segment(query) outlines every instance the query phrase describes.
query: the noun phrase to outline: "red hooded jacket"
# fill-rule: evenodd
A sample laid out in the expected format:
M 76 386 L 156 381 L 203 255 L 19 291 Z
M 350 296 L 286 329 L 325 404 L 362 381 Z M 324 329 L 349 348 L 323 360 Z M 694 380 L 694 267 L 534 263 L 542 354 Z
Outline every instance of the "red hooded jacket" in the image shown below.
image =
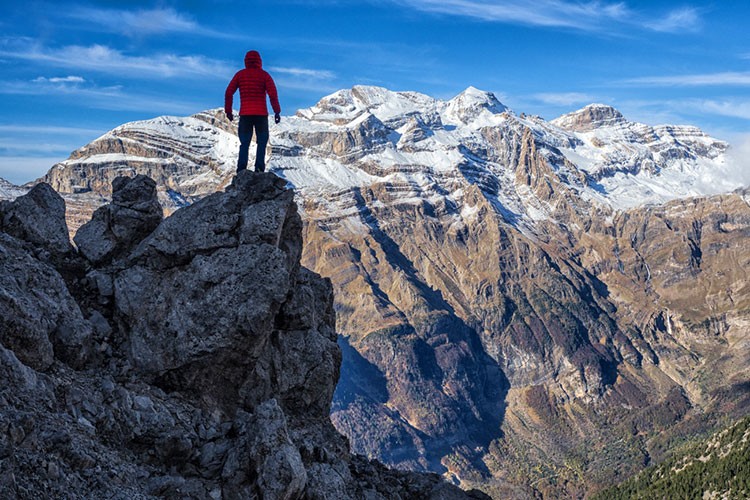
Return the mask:
M 277 89 L 271 76 L 262 69 L 262 61 L 259 53 L 255 50 L 247 52 L 245 59 L 245 68 L 236 73 L 226 89 L 225 96 L 225 113 L 228 115 L 232 114 L 233 95 L 239 87 L 241 104 L 240 115 L 269 115 L 266 100 L 266 93 L 269 97 L 274 111 L 277 115 L 281 110 L 278 100 Z

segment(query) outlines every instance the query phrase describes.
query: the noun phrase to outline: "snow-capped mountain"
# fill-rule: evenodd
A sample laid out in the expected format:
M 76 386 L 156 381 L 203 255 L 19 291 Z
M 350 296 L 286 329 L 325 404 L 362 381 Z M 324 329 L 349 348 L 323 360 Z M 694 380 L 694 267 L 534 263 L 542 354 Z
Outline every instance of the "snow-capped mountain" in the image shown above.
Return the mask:
M 566 184 L 580 196 L 619 209 L 650 203 L 662 203 L 670 199 L 729 191 L 740 186 L 725 181 L 727 143 L 712 138 L 693 127 L 664 126 L 654 127 L 628 121 L 612 107 L 592 105 L 548 123 L 537 117 L 518 116 L 498 101 L 492 94 L 470 88 L 449 101 L 442 101 L 412 92 L 394 92 L 372 87 L 355 87 L 324 98 L 316 106 L 299 112 L 280 126 L 274 142 L 282 156 L 273 162 L 274 167 L 302 190 L 314 187 L 345 189 L 377 181 L 409 185 L 428 193 L 432 185 L 444 186 L 447 178 L 463 178 L 467 169 L 475 172 L 470 181 L 498 184 L 497 202 L 523 217 L 534 219 L 549 214 L 543 204 L 529 196 L 526 186 L 518 185 L 512 156 L 514 147 L 527 131 L 548 163 L 552 174 L 562 174 Z
M 749 196 L 747 187 L 731 180 L 728 145 L 692 127 L 647 125 L 631 122 L 610 106 L 592 105 L 550 121 L 510 110 L 489 93 L 471 87 L 447 102 L 418 93 L 359 86 L 334 93 L 272 126 L 267 167 L 294 185 L 305 224 L 303 264 L 333 281 L 344 364 L 331 415 L 336 427 L 349 437 L 355 451 L 401 467 L 438 471 L 461 485 L 479 486 L 499 497 L 582 496 L 583 485 L 611 482 L 615 471 L 635 471 L 655 453 L 653 437 L 662 434 L 677 439 L 690 429 L 706 427 L 722 413 L 737 414 L 750 409 L 750 399 L 734 397 L 748 386 L 747 327 L 750 322 Z M 42 178 L 63 194 L 77 215 L 69 224 L 74 232 L 84 211 L 96 208 L 118 174 L 144 173 L 158 181 L 161 202 L 170 210 L 224 187 L 234 174 L 238 144 L 235 127 L 216 109 L 185 118 L 167 117 L 125 124 L 73 153 Z
M 340 198 L 340 191 L 385 182 L 400 190 L 404 200 L 443 196 L 449 202 L 458 204 L 467 184 L 478 184 L 516 223 L 528 225 L 554 215 L 555 202 L 529 184 L 530 176 L 518 170 L 533 166 L 544 171 L 550 181 L 558 182 L 579 199 L 617 209 L 660 203 L 677 198 L 727 192 L 738 187 L 727 175 L 726 143 L 710 137 L 693 127 L 651 126 L 627 121 L 615 108 L 594 104 L 549 122 L 538 117 L 518 115 L 499 102 L 494 95 L 471 87 L 447 102 L 414 92 L 395 92 L 379 87 L 358 86 L 332 94 L 272 127 L 268 168 L 287 178 L 302 193 L 332 194 Z M 106 195 L 113 177 L 138 170 L 151 176 L 165 189 L 162 201 L 180 203 L 212 192 L 224 185 L 233 173 L 238 145 L 234 125 L 226 121 L 219 109 L 184 118 L 164 117 L 122 125 L 73 153 L 69 159 L 54 166 L 44 179 L 63 193 L 92 191 Z M 538 165 L 518 165 L 523 155 L 533 151 Z
M 4 200 L 13 199 L 24 194 L 26 190 L 7 181 L 7 180 L 0 178 L 0 200 Z
M 210 111 L 187 117 L 164 116 L 149 120 L 128 123 L 114 129 L 72 153 L 68 159 L 53 166 L 43 179 L 62 193 L 83 193 L 92 192 L 104 195 L 109 193 L 112 179 L 121 175 L 131 175 L 135 172 L 144 173 L 155 179 L 166 194 L 161 201 L 169 203 L 170 199 L 178 205 L 184 203 L 183 197 L 204 196 L 219 189 L 234 171 L 232 165 L 236 160 L 238 144 L 236 131 L 228 121 L 216 111 Z

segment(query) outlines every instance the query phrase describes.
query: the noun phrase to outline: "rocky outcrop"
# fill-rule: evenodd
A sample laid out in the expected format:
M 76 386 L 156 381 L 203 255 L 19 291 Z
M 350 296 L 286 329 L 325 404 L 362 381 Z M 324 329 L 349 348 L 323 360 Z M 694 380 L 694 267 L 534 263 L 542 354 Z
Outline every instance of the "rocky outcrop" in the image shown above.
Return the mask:
M 11 349 L 19 360 L 34 370 L 45 371 L 50 367 L 56 357 L 76 367 L 81 365 L 90 356 L 92 327 L 84 318 L 79 307 L 69 292 L 64 280 L 52 266 L 34 257 L 19 240 L 0 232 L 0 331 L 0 341 L 6 348 Z
M 82 255 L 95 265 L 105 264 L 126 253 L 154 230 L 162 220 L 162 209 L 156 198 L 156 183 L 151 179 L 143 175 L 138 175 L 133 178 L 119 177 L 113 181 L 113 195 L 112 202 L 96 210 L 91 220 L 79 229 L 74 240 Z
M 81 255 L 69 254 L 65 266 L 38 251 L 37 233 L 20 231 L 26 214 L 24 200 L 3 212 L 15 214 L 8 233 L 0 233 L 0 377 L 0 496 L 7 498 L 272 498 L 466 498 L 467 494 L 434 476 L 394 471 L 349 453 L 347 440 L 335 431 L 328 416 L 342 358 L 336 340 L 331 282 L 298 265 L 302 249 L 301 223 L 291 191 L 273 174 L 243 173 L 227 188 L 161 221 L 153 181 L 144 177 L 115 179 L 113 203 L 104 207 L 75 236 Z M 48 227 L 65 229 L 63 211 L 48 212 Z M 39 200 L 29 210 L 28 220 L 37 220 Z M 51 192 L 47 185 L 38 186 L 39 193 Z
M 21 240 L 25 241 L 58 257 L 67 253 L 72 250 L 65 220 L 65 203 L 61 196 L 56 193 L 48 184 L 38 184 L 27 193 L 17 198 L 13 201 L 0 201 L 0 230 Z
M 562 128 L 579 132 L 587 132 L 605 126 L 611 126 L 622 123 L 626 121 L 622 114 L 617 110 L 611 106 L 600 104 L 591 104 L 575 112 L 564 115 L 554 120 L 553 123 Z

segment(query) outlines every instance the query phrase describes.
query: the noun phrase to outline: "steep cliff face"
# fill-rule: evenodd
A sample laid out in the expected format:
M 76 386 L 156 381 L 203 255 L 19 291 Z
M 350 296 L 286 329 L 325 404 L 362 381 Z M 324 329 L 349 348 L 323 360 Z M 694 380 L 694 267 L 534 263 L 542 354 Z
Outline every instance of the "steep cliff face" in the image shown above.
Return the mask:
M 334 400 L 333 419 L 338 429 L 350 436 L 356 450 L 402 466 L 439 470 L 468 484 L 481 484 L 499 497 L 531 495 L 510 485 L 521 483 L 549 495 L 576 494 L 636 470 L 644 463 L 660 457 L 670 439 L 702 428 L 726 412 L 740 416 L 748 407 L 748 337 L 747 242 L 750 235 L 750 209 L 742 193 L 627 212 L 606 224 L 573 233 L 551 225 L 546 230 L 547 243 L 509 228 L 479 192 L 468 193 L 460 222 L 441 205 L 394 204 L 386 192 L 370 189 L 361 199 L 359 221 L 325 219 L 308 225 L 303 263 L 332 278 L 341 319 L 338 330 L 346 337 L 343 375 Z M 700 254 L 702 269 L 689 267 Z M 701 241 L 694 235 L 701 226 Z
M 0 375 L 0 496 L 7 498 L 71 497 L 122 498 L 465 498 L 466 493 L 441 481 L 439 476 L 390 471 L 379 464 L 350 454 L 346 440 L 332 426 L 328 415 L 342 357 L 336 339 L 331 282 L 300 266 L 302 224 L 291 192 L 276 175 L 243 173 L 223 192 L 217 192 L 162 221 L 154 181 L 144 176 L 114 179 L 114 199 L 77 232 L 78 254 L 65 237 L 64 201 L 46 183 L 35 186 L 29 194 L 0 206 L 0 286 Z

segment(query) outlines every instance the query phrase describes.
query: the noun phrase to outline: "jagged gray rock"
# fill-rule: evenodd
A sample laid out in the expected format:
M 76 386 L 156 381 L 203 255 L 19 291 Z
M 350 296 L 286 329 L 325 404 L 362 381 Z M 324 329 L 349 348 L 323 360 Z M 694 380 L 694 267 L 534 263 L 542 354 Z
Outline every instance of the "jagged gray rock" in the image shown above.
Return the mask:
M 269 498 L 289 499 L 298 498 L 303 494 L 307 481 L 307 475 L 300 453 L 289 437 L 285 415 L 275 399 L 270 399 L 257 407 L 255 413 L 240 430 L 242 445 L 234 448 L 222 471 L 222 477 L 231 484 L 241 478 L 245 479 L 248 474 L 258 477 L 257 484 L 260 491 Z
M 46 371 L 56 357 L 74 367 L 81 367 L 91 355 L 92 327 L 84 318 L 79 307 L 69 292 L 64 281 L 53 267 L 39 260 L 24 248 L 23 242 L 0 232 L 0 343 L 11 349 L 22 362 L 35 370 Z
M 331 282 L 298 265 L 302 246 L 301 224 L 292 193 L 273 173 L 240 173 L 229 188 L 170 216 L 144 237 L 145 218 L 119 218 L 136 222 L 109 225 L 131 200 L 146 206 L 140 213 L 155 214 L 145 179 L 116 181 L 114 201 L 90 228 L 77 234 L 79 248 L 94 249 L 91 239 L 113 234 L 111 250 L 82 252 L 88 263 L 65 267 L 65 281 L 55 267 L 39 260 L 32 245 L 0 233 L 0 310 L 4 322 L 0 339 L 0 427 L 0 498 L 192 498 L 237 499 L 464 498 L 466 494 L 435 476 L 394 471 L 350 454 L 347 440 L 335 431 L 328 416 L 342 358 L 336 340 Z M 97 363 L 71 361 L 71 347 L 96 336 Z M 74 296 L 69 293 L 65 283 L 77 285 Z
M 98 265 L 106 263 L 130 250 L 153 231 L 162 220 L 162 209 L 157 199 L 156 185 L 153 180 L 143 175 L 138 175 L 132 178 L 120 176 L 113 181 L 113 198 L 111 203 L 96 210 L 91 221 L 83 225 L 76 234 L 74 240 L 80 252 L 91 262 Z
M 41 183 L 35 186 L 26 194 L 11 202 L 3 202 L 0 206 L 0 229 L 4 232 L 24 241 L 28 242 L 57 256 L 65 254 L 72 250 L 68 235 L 68 230 L 65 217 L 65 203 L 63 199 L 49 184 Z

